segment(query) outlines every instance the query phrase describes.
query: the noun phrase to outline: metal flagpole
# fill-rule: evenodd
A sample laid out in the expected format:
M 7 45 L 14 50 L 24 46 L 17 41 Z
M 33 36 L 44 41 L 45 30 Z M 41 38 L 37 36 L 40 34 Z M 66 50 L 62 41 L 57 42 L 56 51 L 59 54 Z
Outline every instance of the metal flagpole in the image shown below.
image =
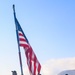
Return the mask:
M 22 66 L 21 53 L 19 44 L 18 33 L 16 22 L 16 16 L 15 9 L 15 5 L 13 5 L 14 17 L 15 22 L 16 30 L 17 37 L 18 45 L 19 57 L 20 63 L 21 75 L 23 75 L 23 70 Z

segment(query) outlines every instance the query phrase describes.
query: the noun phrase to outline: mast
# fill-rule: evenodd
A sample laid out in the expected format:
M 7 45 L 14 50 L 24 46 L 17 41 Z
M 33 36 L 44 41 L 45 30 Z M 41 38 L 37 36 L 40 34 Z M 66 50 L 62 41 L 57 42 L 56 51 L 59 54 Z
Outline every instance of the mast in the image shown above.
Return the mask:
M 17 38 L 18 46 L 19 57 L 20 65 L 21 75 L 25 75 L 23 73 L 22 63 L 21 54 L 19 43 L 18 32 L 16 22 L 16 16 L 15 9 L 15 5 L 13 5 L 14 18 L 15 21 L 16 31 Z

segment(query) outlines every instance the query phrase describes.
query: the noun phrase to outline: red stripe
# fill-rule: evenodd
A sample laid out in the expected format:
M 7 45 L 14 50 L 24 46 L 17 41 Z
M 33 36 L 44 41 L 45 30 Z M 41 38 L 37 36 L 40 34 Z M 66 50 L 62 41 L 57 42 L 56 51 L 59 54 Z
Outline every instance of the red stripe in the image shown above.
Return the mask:
M 41 66 L 39 62 L 38 63 L 38 74 L 40 74 Z
M 32 55 L 32 51 L 30 49 L 29 52 L 30 56 L 29 54 L 30 63 L 30 67 L 29 67 L 32 74 L 32 63 L 31 59 Z
M 23 38 L 19 38 L 20 41 L 25 41 L 25 42 L 27 41 Z
M 34 75 L 36 75 L 36 58 L 34 56 Z
M 20 46 L 25 47 L 23 48 L 30 47 L 26 44 L 20 44 Z
M 18 36 L 23 36 L 23 34 L 21 33 L 17 33 L 20 35 Z

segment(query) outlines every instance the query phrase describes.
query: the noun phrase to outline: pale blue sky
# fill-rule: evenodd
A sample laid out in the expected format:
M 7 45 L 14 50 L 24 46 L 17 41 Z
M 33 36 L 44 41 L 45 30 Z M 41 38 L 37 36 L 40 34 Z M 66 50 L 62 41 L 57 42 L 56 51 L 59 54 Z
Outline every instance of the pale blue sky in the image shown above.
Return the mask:
M 18 51 L 16 36 L 15 27 L 13 12 L 12 5 L 15 4 L 16 14 L 18 20 L 21 26 L 29 41 L 34 51 L 37 56 L 37 57 L 40 62 L 40 63 L 44 63 L 46 61 L 50 59 L 65 58 L 71 57 L 75 57 L 75 0 L 1 0 L 0 5 L 0 39 L 0 62 L 1 60 L 0 64 L 1 68 L 0 67 L 1 72 L 0 75 L 3 75 L 5 73 L 6 75 L 10 72 L 9 71 L 16 69 L 16 70 L 20 70 L 19 66 Z M 22 53 L 23 65 L 26 65 L 26 61 L 23 50 L 22 48 Z M 10 75 L 12 73 L 8 74 Z

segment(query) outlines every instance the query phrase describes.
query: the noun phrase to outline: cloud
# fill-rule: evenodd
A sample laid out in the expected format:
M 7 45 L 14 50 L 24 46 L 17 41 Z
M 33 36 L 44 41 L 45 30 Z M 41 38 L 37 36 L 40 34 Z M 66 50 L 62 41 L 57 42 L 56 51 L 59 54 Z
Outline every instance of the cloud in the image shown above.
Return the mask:
M 61 59 L 51 59 L 47 61 L 43 64 L 42 65 L 41 74 L 44 75 L 57 75 L 61 72 L 65 70 L 75 70 L 75 58 L 65 58 Z M 30 75 L 28 69 L 29 68 L 25 68 L 25 73 L 26 75 Z
M 43 64 L 42 63 L 41 74 L 44 75 L 57 75 L 61 72 L 67 70 L 75 70 L 75 58 L 64 58 L 60 59 L 51 59 L 47 61 Z M 28 68 L 25 68 L 24 74 L 25 72 L 26 75 L 30 75 L 29 70 L 28 72 Z
M 42 70 L 41 71 L 42 75 L 57 75 L 61 72 L 65 70 L 74 70 L 75 68 L 75 58 L 64 58 L 62 59 L 53 59 L 49 60 L 42 65 Z

